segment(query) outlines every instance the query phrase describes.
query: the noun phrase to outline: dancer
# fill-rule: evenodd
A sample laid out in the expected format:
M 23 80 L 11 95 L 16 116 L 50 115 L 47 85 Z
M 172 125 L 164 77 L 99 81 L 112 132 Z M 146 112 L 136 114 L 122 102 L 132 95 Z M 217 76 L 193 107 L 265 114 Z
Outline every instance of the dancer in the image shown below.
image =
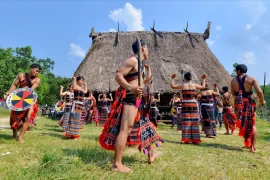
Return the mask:
M 23 137 L 29 126 L 29 124 L 31 117 L 36 117 L 36 114 L 33 113 L 37 113 L 38 106 L 37 101 L 31 108 L 24 111 L 11 111 L 10 120 L 10 125 L 13 131 L 13 136 L 14 138 L 18 138 L 19 143 L 24 143 Z M 19 73 L 15 79 L 9 90 L 4 94 L 4 99 L 6 99 L 9 95 L 11 93 L 19 86 L 19 88 L 22 88 L 27 87 L 32 89 L 35 90 L 39 87 L 40 83 L 40 79 L 37 76 L 40 71 L 41 71 L 41 66 L 37 64 L 32 64 L 30 67 L 30 72 L 28 73 Z M 19 128 L 22 125 L 21 133 L 19 137 L 18 137 L 17 133 Z
M 177 111 L 176 112 L 177 107 L 175 103 L 175 102 L 177 99 L 176 94 L 174 94 L 172 98 L 169 103 L 169 104 L 171 107 L 171 112 L 172 120 L 172 124 L 171 128 L 173 129 L 175 124 L 176 124 Z
M 74 91 L 74 98 L 72 104 L 70 116 L 67 127 L 65 130 L 65 137 L 72 139 L 77 139 L 81 136 L 79 136 L 79 131 L 81 127 L 81 116 L 84 98 L 84 96 L 87 92 L 87 86 L 85 82 L 84 83 L 84 78 L 83 76 L 79 76 L 76 78 L 77 77 L 73 77 L 73 81 L 72 84 Z M 83 87 L 84 85 L 84 89 Z
M 138 53 L 141 49 L 143 57 L 143 61 L 148 58 L 148 50 L 146 45 L 142 40 L 141 43 L 142 47 L 138 50 L 138 43 L 137 41 L 132 44 L 134 55 L 127 59 L 116 74 L 115 78 L 117 82 L 120 86 L 116 91 L 116 101 L 113 103 L 111 112 L 109 117 L 100 136 L 99 141 L 102 147 L 108 150 L 115 150 L 113 163 L 112 170 L 119 172 L 126 173 L 132 170 L 122 164 L 122 158 L 127 142 L 127 140 L 134 126 L 134 122 L 139 123 L 140 126 L 138 134 L 140 137 L 141 141 L 139 146 L 139 150 L 148 151 L 148 162 L 151 163 L 154 161 L 157 156 L 152 150 L 151 144 L 156 144 L 157 147 L 160 140 L 161 141 L 160 137 L 157 135 L 153 126 L 148 119 L 148 124 L 146 117 L 142 112 L 143 117 L 140 117 L 141 110 L 138 114 L 138 107 L 141 108 L 140 101 L 138 97 L 142 97 L 142 87 L 138 87 L 138 76 L 140 76 L 142 86 L 150 81 L 151 75 L 150 67 L 147 64 L 141 67 L 141 74 L 138 73 Z M 148 71 L 147 77 L 143 80 L 143 75 L 145 71 L 144 68 Z M 147 112 L 149 114 L 149 108 Z M 148 131 L 151 130 L 151 133 Z M 144 100 L 144 96 L 142 99 Z
M 64 132 L 67 127 L 68 123 L 70 117 L 71 107 L 73 100 L 74 96 L 74 92 L 72 84 L 69 84 L 68 89 L 67 87 L 67 91 L 63 92 L 63 86 L 59 86 L 61 87 L 60 90 L 60 96 L 64 96 L 65 104 L 64 109 L 64 113 L 61 119 L 58 124 L 62 127 L 62 128 Z
M 111 92 L 109 95 L 110 95 L 110 99 L 108 98 L 106 98 L 106 94 L 104 93 L 100 94 L 98 97 L 98 101 L 102 103 L 101 107 L 100 118 L 99 126 L 103 127 L 106 122 L 106 121 L 108 117 L 109 111 L 108 107 L 108 103 L 109 101 L 112 102 L 113 100 Z M 102 95 L 102 98 L 99 97 Z
M 214 104 L 214 96 L 220 96 L 219 91 L 216 84 L 214 84 L 214 86 L 216 90 L 216 92 L 210 89 L 207 83 L 205 85 L 205 89 L 204 89 L 197 93 L 198 94 L 202 97 L 200 99 L 201 105 L 200 103 L 201 109 L 201 116 L 202 128 L 207 138 L 210 138 L 217 135 L 216 130 L 216 123 L 214 113 L 215 113 L 213 108 Z
M 182 90 L 182 94 L 183 98 L 182 103 L 182 110 L 181 114 L 182 118 L 182 137 L 181 142 L 185 143 L 189 143 L 198 144 L 202 142 L 200 138 L 199 122 L 198 105 L 198 104 L 195 98 L 196 94 L 195 90 L 201 90 L 205 88 L 205 80 L 206 76 L 204 73 L 202 76 L 203 82 L 202 86 L 197 84 L 191 83 L 192 77 L 190 72 L 186 72 L 184 75 L 184 80 L 183 84 L 177 84 L 177 86 L 174 82 L 174 78 L 176 77 L 176 73 L 172 75 L 171 86 L 172 89 Z
M 225 135 L 228 135 L 233 134 L 233 133 L 235 129 L 235 124 L 237 119 L 236 114 L 232 111 L 232 107 L 230 103 L 231 94 L 227 91 L 230 89 L 226 86 L 225 85 L 222 89 L 223 91 L 223 95 L 221 97 L 223 104 L 223 120 L 225 127 L 226 131 Z M 229 133 L 229 128 L 231 131 L 231 133 Z
M 217 124 L 217 119 L 219 123 L 219 128 L 221 129 L 222 128 L 222 124 L 223 118 L 222 119 L 223 106 L 223 102 L 221 98 L 222 97 L 217 97 L 217 105 L 216 103 L 217 108 L 218 112 L 217 110 L 218 114 L 217 112 L 216 126 Z
M 149 114 L 149 118 L 152 123 L 153 123 L 156 128 L 158 128 L 158 124 L 157 119 L 158 113 L 157 104 L 155 103 L 160 102 L 160 92 L 158 95 L 158 99 L 155 99 L 154 95 L 151 96 L 150 109 Z
M 236 98 L 235 104 L 237 117 L 240 122 L 237 122 L 237 126 L 240 128 L 239 131 L 239 135 L 243 137 L 244 139 L 244 145 L 248 148 L 250 148 L 250 151 L 254 153 L 257 152 L 256 145 L 257 134 L 256 125 L 256 104 L 252 96 L 253 93 L 252 88 L 254 88 L 259 98 L 261 105 L 264 106 L 266 102 L 265 102 L 263 93 L 257 80 L 254 78 L 246 74 L 248 69 L 247 69 L 246 65 L 242 64 L 240 64 L 236 66 L 236 71 L 237 77 L 233 78 L 231 82 L 231 91 L 232 95 Z
M 175 102 L 175 103 L 177 107 L 176 112 L 177 110 L 176 124 L 177 122 L 177 130 L 181 131 L 182 129 L 182 119 L 181 115 L 182 109 L 182 100 L 183 98 L 181 93 L 179 91 L 178 97 Z

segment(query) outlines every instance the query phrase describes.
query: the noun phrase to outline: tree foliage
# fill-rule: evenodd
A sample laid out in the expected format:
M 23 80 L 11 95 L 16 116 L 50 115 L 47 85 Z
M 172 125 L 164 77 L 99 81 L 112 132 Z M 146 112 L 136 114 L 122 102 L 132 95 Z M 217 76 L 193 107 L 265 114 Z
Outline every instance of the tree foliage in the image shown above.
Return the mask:
M 55 76 L 52 72 L 54 68 L 55 62 L 49 58 L 43 59 L 39 59 L 32 55 L 32 49 L 29 45 L 25 47 L 17 47 L 15 50 L 11 48 L 4 49 L 0 47 L 0 97 L 2 97 L 4 93 L 8 90 L 16 77 L 20 72 L 29 72 L 29 68 L 32 63 L 36 63 L 42 66 L 42 70 L 38 75 L 41 80 L 41 83 L 37 90 L 39 104 L 54 104 L 60 98 L 59 93 L 60 85 L 66 87 L 71 82 L 71 78 L 64 78 L 59 76 Z

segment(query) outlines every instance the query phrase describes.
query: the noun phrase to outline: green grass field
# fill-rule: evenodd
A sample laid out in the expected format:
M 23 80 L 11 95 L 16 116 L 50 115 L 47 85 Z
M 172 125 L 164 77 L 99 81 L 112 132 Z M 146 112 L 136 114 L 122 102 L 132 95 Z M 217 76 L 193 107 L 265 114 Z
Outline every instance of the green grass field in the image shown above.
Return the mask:
M 121 174 L 110 171 L 112 157 L 113 153 L 102 149 L 97 141 L 101 128 L 91 125 L 86 126 L 81 132 L 81 137 L 78 141 L 68 140 L 65 139 L 61 130 L 55 121 L 45 118 L 39 118 L 36 126 L 26 133 L 24 144 L 20 144 L 11 137 L 11 129 L 0 130 L 0 154 L 10 152 L 10 155 L 0 156 L 0 179 L 43 179 L 117 179 L 212 179 L 269 179 L 270 175 L 270 123 L 263 121 L 257 121 L 257 127 L 259 134 L 257 149 L 260 151 L 256 154 L 250 153 L 248 149 L 243 149 L 243 140 L 236 135 L 223 135 L 224 130 L 218 130 L 219 134 L 215 139 L 206 139 L 202 133 L 202 139 L 203 143 L 199 146 L 182 144 L 180 142 L 180 133 L 174 129 L 170 129 L 169 125 L 161 124 L 158 130 L 159 135 L 165 140 L 165 143 L 155 150 L 160 154 L 154 164 L 148 165 L 146 156 L 138 151 L 136 147 L 126 149 L 123 161 L 124 164 L 133 169 L 133 172 L 129 174 Z
M 0 118 L 8 117 L 10 115 L 10 111 L 8 109 L 4 108 L 0 108 Z

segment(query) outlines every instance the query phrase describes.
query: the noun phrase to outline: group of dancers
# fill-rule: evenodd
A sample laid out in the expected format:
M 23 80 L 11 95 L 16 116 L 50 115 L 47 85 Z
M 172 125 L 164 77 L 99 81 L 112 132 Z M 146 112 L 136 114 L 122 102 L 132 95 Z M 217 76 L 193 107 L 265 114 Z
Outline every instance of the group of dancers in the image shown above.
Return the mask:
M 156 119 L 157 115 L 156 103 L 160 101 L 160 94 L 155 100 L 150 86 L 152 79 L 151 67 L 144 63 L 148 58 L 148 49 L 145 41 L 140 40 L 141 48 L 138 48 L 138 40 L 132 44 L 134 55 L 129 57 L 116 72 L 115 79 L 119 86 L 115 93 L 114 101 L 111 95 L 108 99 L 105 94 L 98 96 L 98 101 L 102 102 L 100 116 L 97 108 L 95 99 L 91 92 L 86 98 L 85 95 L 88 91 L 87 86 L 82 76 L 73 77 L 72 82 L 69 86 L 67 91 L 63 92 L 63 88 L 61 86 L 60 95 L 65 97 L 65 109 L 61 125 L 67 138 L 76 139 L 80 137 L 79 132 L 83 125 L 81 119 L 84 108 L 87 108 L 88 114 L 86 122 L 90 122 L 90 118 L 94 119 L 103 129 L 100 135 L 99 140 L 100 145 L 105 149 L 114 151 L 114 156 L 112 164 L 112 170 L 125 173 L 131 171 L 131 169 L 122 164 L 122 158 L 126 145 L 138 145 L 138 149 L 148 155 L 148 163 L 152 163 L 158 155 L 152 149 L 165 142 L 157 133 L 158 124 Z M 214 86 L 215 90 L 212 90 L 206 82 L 206 74 L 201 75 L 202 81 L 200 85 L 192 82 L 192 75 L 189 71 L 185 73 L 181 84 L 175 84 L 176 73 L 172 75 L 170 85 L 172 89 L 177 90 L 182 92 L 173 101 L 177 108 L 173 112 L 177 121 L 177 129 L 182 131 L 182 136 L 181 141 L 185 144 L 193 143 L 197 145 L 202 142 L 200 133 L 199 120 L 201 114 L 202 129 L 207 137 L 217 136 L 215 119 L 213 117 L 213 98 L 214 96 L 223 102 L 223 119 L 227 128 L 227 135 L 229 127 L 233 133 L 235 127 L 239 128 L 239 135 L 243 137 L 245 146 L 252 152 L 256 152 L 256 139 L 257 135 L 256 124 L 256 104 L 253 98 L 252 88 L 255 89 L 260 101 L 261 105 L 265 104 L 263 93 L 256 79 L 247 75 L 247 67 L 241 64 L 236 67 L 237 77 L 232 79 L 230 87 L 231 94 L 228 86 L 224 86 L 221 94 L 215 83 Z M 33 64 L 30 68 L 30 73 L 20 73 L 16 78 L 10 89 L 5 94 L 5 98 L 14 90 L 18 87 L 29 87 L 35 90 L 39 86 L 40 80 L 37 75 L 41 69 L 39 65 Z M 14 137 L 17 137 L 17 131 L 18 127 L 14 124 L 23 124 L 21 133 L 18 139 L 22 143 L 24 134 L 28 127 L 35 105 L 23 112 L 11 111 L 10 123 Z M 142 56 L 142 66 L 138 70 L 139 51 Z M 235 98 L 234 110 L 230 101 L 231 96 Z M 109 112 L 107 104 L 109 101 L 113 101 L 110 111 Z M 85 100 L 91 100 L 89 108 L 85 106 Z M 200 104 L 199 106 L 196 98 L 200 98 Z

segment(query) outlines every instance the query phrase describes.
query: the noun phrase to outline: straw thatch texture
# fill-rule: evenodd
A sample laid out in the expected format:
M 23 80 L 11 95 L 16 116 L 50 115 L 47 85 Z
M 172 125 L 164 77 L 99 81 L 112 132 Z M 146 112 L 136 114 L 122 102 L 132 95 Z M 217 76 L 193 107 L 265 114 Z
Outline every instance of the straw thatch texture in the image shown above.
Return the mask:
M 136 39 L 136 35 L 141 39 L 146 41 L 149 51 L 149 60 L 146 61 L 151 67 L 154 80 L 154 91 L 157 92 L 166 93 L 174 92 L 170 87 L 170 78 L 173 73 L 177 74 L 176 82 L 182 82 L 183 73 L 188 71 L 192 73 L 193 77 L 193 82 L 201 83 L 201 75 L 206 72 L 207 78 L 207 82 L 212 86 L 213 82 L 217 82 L 219 87 L 225 85 L 229 85 L 231 78 L 229 74 L 210 50 L 203 38 L 202 34 L 196 33 L 192 33 L 199 41 L 199 43 L 193 40 L 194 47 L 192 47 L 188 34 L 177 32 L 161 32 L 164 37 L 163 39 L 158 38 L 158 47 L 155 46 L 154 35 L 151 31 L 121 32 L 119 35 L 119 43 L 116 47 L 114 45 L 116 33 L 98 33 L 97 36 L 93 37 L 93 42 L 87 53 L 85 58 L 79 66 L 75 73 L 75 74 L 84 76 L 89 89 L 98 92 L 109 92 L 109 82 L 111 85 L 111 90 L 115 90 L 118 86 L 114 78 L 116 70 L 119 68 L 123 61 L 133 54 L 131 46 Z

